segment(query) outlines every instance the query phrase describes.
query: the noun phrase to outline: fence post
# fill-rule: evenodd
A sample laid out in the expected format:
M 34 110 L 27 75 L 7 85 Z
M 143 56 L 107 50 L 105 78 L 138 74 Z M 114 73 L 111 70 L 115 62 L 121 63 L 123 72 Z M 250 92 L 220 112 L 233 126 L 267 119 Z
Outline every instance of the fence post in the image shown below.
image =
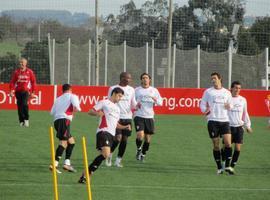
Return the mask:
M 88 84 L 90 87 L 91 83 L 91 40 L 89 40 L 89 47 L 88 51 L 89 49 L 88 58 Z
M 50 75 L 50 84 L 54 84 L 52 82 L 52 58 L 51 51 L 52 53 L 51 47 L 51 43 L 50 34 L 49 32 L 47 36 L 48 38 L 48 47 L 49 57 L 49 61 Z
M 107 63 L 108 59 L 108 42 L 106 39 L 105 44 L 105 73 L 104 71 L 105 75 L 105 83 L 104 83 L 106 87 L 107 85 L 107 76 L 108 62 Z
M 197 88 L 200 88 L 200 45 L 197 45 Z
M 55 82 L 55 39 L 53 39 L 52 54 L 52 83 L 54 86 Z
M 228 51 L 229 55 L 228 70 L 228 88 L 230 89 L 231 80 L 232 74 L 232 48 L 230 45 L 229 49 L 229 53 Z
M 70 52 L 71 48 L 71 40 L 72 39 L 68 38 L 68 67 L 67 65 L 68 69 L 68 80 L 67 81 L 69 85 L 70 83 L 70 58 L 71 50 Z
M 269 86 L 269 80 L 268 76 L 269 72 L 268 67 L 269 69 L 269 49 L 267 46 L 266 51 L 266 90 L 268 90 Z
M 175 86 L 175 67 L 176 53 L 176 44 L 174 44 L 173 47 L 173 56 L 172 71 L 172 88 L 176 87 Z
M 148 52 L 149 54 L 148 49 L 149 49 L 148 46 L 148 42 L 146 42 L 146 72 L 147 74 L 149 70 L 148 69 L 149 65 L 148 67 L 148 59 L 149 55 Z
M 151 72 L 152 78 L 152 85 L 154 88 L 154 40 L 152 40 L 152 64 L 151 62 L 152 66 L 151 65 L 152 69 L 152 74 Z
M 99 41 L 99 26 L 100 28 L 99 20 L 98 15 L 99 17 L 99 6 L 98 2 L 100 1 L 96 0 L 95 1 L 95 85 L 98 86 L 99 86 L 99 67 L 100 69 L 99 62 L 99 47 L 100 49 L 99 44 L 100 46 Z
M 124 72 L 126 72 L 126 41 L 124 41 Z
M 169 9 L 168 24 L 168 38 L 167 43 L 168 53 L 167 58 L 168 56 L 167 71 L 167 87 L 170 88 L 171 84 L 171 51 L 172 35 L 172 23 L 173 7 L 173 3 L 172 1 L 174 0 L 169 0 L 168 5 L 169 5 Z

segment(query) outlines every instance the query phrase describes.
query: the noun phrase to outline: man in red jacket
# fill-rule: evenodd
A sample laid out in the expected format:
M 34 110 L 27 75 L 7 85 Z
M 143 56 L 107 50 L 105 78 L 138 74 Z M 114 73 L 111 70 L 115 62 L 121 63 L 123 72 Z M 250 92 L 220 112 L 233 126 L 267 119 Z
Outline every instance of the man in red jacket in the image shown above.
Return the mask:
M 13 72 L 12 78 L 10 82 L 10 95 L 13 96 L 15 94 L 17 101 L 18 114 L 19 118 L 20 126 L 30 127 L 29 126 L 29 113 L 28 102 L 29 94 L 31 98 L 32 96 L 33 98 L 36 84 L 36 80 L 35 76 L 33 72 L 30 68 L 27 67 L 27 61 L 25 58 L 21 58 L 20 61 L 20 67 Z

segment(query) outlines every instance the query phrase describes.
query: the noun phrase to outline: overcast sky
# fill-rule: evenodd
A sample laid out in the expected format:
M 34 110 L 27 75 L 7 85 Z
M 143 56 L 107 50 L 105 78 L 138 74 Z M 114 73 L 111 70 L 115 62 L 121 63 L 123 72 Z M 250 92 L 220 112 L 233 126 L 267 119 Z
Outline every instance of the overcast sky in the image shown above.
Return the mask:
M 89 14 L 94 15 L 95 0 L 0 0 L 0 11 L 6 10 L 17 9 L 45 9 L 64 10 L 68 10 L 72 12 L 72 13 L 77 12 L 84 12 Z M 246 0 L 246 15 L 262 16 L 269 15 L 270 17 L 270 0 Z M 110 13 L 119 13 L 120 6 L 129 2 L 129 0 L 99 0 L 100 14 L 105 15 L 105 16 Z M 187 4 L 188 0 L 172 0 L 180 6 Z M 141 7 L 141 5 L 147 0 L 134 0 L 137 7 Z

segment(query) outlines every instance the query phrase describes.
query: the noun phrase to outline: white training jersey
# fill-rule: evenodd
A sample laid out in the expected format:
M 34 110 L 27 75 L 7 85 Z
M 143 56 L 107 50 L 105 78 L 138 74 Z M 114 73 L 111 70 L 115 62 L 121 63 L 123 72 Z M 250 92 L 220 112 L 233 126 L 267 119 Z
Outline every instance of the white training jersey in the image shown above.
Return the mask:
M 232 97 L 232 102 L 233 106 L 231 110 L 229 112 L 230 126 L 235 127 L 244 126 L 248 128 L 252 127 L 251 126 L 251 123 L 249 115 L 247 109 L 247 102 L 245 98 L 239 95 L 239 96 L 236 97 Z
M 77 95 L 73 94 L 69 92 L 65 92 L 67 93 L 64 93 L 60 96 L 57 98 L 52 107 L 51 111 L 51 115 L 53 115 L 54 119 L 54 121 L 58 119 L 65 118 L 71 120 L 72 121 L 74 108 L 79 111 L 81 111 L 79 100 Z
M 135 91 L 133 87 L 127 85 L 127 86 L 114 85 L 109 88 L 108 95 L 108 100 L 111 96 L 111 93 L 113 89 L 117 87 L 121 88 L 124 92 L 124 94 L 120 101 L 117 104 L 120 110 L 120 119 L 132 119 L 132 109 L 135 109 L 137 103 L 135 99 Z
M 97 133 L 101 131 L 105 131 L 109 133 L 114 136 L 115 136 L 115 132 L 117 125 L 118 122 L 120 118 L 120 110 L 118 106 L 110 100 L 109 99 L 105 99 L 98 102 L 93 108 L 96 111 L 101 111 L 105 114 L 100 118 L 98 129 L 97 127 Z
M 207 107 L 209 107 L 210 111 L 210 112 L 207 116 L 207 120 L 210 121 L 229 122 L 229 116 L 228 111 L 225 107 L 226 103 L 230 105 L 230 108 L 232 108 L 232 98 L 231 94 L 227 89 L 223 88 L 219 89 L 216 89 L 213 87 L 207 89 L 204 93 L 200 104 L 200 108 L 203 113 L 207 111 Z
M 135 98 L 139 106 L 136 107 L 138 107 L 134 114 L 135 118 L 137 115 L 138 117 L 147 118 L 154 118 L 154 108 L 153 110 L 154 105 L 158 105 L 161 106 L 163 101 L 157 89 L 151 86 L 147 88 L 144 88 L 140 86 L 135 89 Z M 155 101 L 152 99 L 154 98 L 158 99 Z

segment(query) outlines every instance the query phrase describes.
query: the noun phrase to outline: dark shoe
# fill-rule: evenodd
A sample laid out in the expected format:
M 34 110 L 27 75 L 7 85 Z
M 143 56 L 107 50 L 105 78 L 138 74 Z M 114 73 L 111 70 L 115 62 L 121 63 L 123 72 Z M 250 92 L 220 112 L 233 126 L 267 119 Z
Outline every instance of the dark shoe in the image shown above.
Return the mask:
M 86 178 L 83 174 L 78 181 L 78 183 L 85 184 L 86 182 Z
M 140 155 L 140 160 L 141 162 L 145 162 L 145 155 L 143 154 Z
M 233 168 L 231 167 L 226 167 L 225 169 L 225 173 L 226 171 L 228 175 L 234 175 L 235 173 Z

